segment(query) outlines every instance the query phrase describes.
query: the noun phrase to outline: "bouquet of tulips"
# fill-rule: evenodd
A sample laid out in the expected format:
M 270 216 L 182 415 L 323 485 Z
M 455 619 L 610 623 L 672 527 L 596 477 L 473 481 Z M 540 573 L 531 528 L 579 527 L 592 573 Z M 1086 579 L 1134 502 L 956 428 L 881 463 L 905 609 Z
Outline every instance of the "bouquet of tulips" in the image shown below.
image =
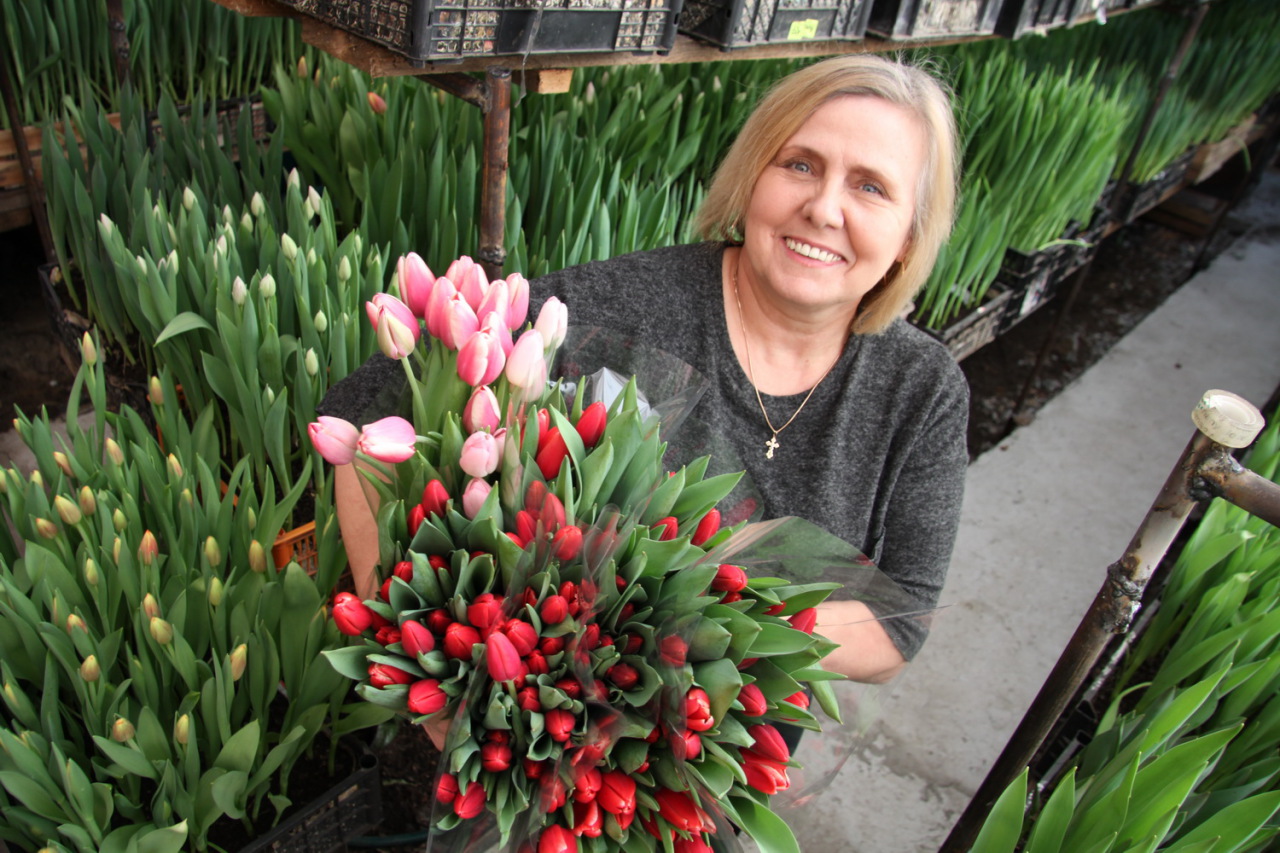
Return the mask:
M 332 464 L 357 461 L 377 492 L 382 580 L 370 601 L 339 593 L 332 614 L 340 629 L 363 642 L 326 654 L 336 670 L 359 682 L 358 695 L 421 721 L 450 720 L 437 787 L 430 850 L 709 851 L 713 834 L 722 850 L 737 849 L 735 827 L 754 838 L 761 850 L 798 850 L 792 832 L 770 809 L 770 796 L 788 787 L 791 756 L 776 723 L 819 729 L 809 696 L 838 720 L 831 675 L 819 663 L 835 646 L 814 633 L 816 606 L 841 584 L 756 576 L 778 565 L 879 574 L 872 566 L 811 553 L 826 534 L 799 518 L 722 527 L 717 505 L 742 475 L 707 476 L 707 458 L 665 472 L 659 421 L 632 378 L 612 400 L 588 400 L 592 381 L 547 383 L 550 361 L 567 334 L 567 308 L 552 296 L 527 328 L 528 284 L 518 275 L 492 282 L 466 257 L 437 278 L 411 254 L 396 265 L 400 295 L 377 295 L 367 307 L 384 353 L 405 363 L 411 420 L 392 415 L 361 428 L 322 416 L 311 427 L 312 444 Z

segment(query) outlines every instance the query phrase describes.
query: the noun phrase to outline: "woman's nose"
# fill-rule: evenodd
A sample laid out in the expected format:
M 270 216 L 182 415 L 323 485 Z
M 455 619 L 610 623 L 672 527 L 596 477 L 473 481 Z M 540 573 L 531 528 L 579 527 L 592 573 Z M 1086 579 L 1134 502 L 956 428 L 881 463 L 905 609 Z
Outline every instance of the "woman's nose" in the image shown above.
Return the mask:
M 837 228 L 843 226 L 844 216 L 843 202 L 844 198 L 843 188 L 836 181 L 822 181 L 814 189 L 814 193 L 806 205 L 806 214 L 816 226 L 824 228 Z

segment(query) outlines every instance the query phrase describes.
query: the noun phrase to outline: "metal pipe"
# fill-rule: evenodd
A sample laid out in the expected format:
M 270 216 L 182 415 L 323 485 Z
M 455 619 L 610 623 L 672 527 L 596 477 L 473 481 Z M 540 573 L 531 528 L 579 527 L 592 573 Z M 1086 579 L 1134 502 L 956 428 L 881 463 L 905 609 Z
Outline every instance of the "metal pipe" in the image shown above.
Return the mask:
M 1091 671 L 1113 634 L 1127 632 L 1148 583 L 1196 502 L 1204 496 L 1204 483 L 1228 481 L 1257 505 L 1280 503 L 1280 488 L 1274 485 L 1261 500 L 1252 498 L 1253 484 L 1236 470 L 1239 464 L 1222 462 L 1231 455 L 1228 447 L 1246 447 L 1262 428 L 1261 414 L 1246 401 L 1227 392 L 1208 391 L 1192 416 L 1198 429 L 1175 466 L 1121 558 L 1108 567 L 1106 578 L 1046 681 L 942 846 L 939 853 L 962 853 L 970 849 L 993 804 L 1031 760 Z
M 108 24 L 112 49 L 114 56 L 114 64 L 118 82 L 122 87 L 131 80 L 129 58 L 130 49 L 124 15 L 122 0 L 107 0 Z
M 511 115 L 511 71 L 504 68 L 490 68 L 486 73 L 488 104 L 484 109 L 484 148 L 482 162 L 482 190 L 480 200 L 480 243 L 478 258 L 490 279 L 502 277 L 506 254 L 504 247 L 505 237 L 505 214 Z

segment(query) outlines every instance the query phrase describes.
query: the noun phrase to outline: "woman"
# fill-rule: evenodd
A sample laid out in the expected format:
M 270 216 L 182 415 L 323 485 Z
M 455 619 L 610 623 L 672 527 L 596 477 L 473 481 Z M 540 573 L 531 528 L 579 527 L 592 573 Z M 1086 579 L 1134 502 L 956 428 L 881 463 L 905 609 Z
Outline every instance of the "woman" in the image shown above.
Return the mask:
M 925 611 L 936 605 L 954 540 L 966 466 L 967 385 L 945 348 L 901 319 L 950 229 L 955 193 L 955 133 L 949 99 L 925 71 L 863 54 L 825 60 L 782 79 L 748 119 L 710 187 L 697 224 L 708 242 L 643 252 L 560 271 L 531 283 L 535 301 L 555 294 L 568 305 L 574 324 L 604 327 L 625 338 L 666 351 L 699 370 L 710 383 L 694 415 L 734 448 L 763 498 L 764 517 L 805 517 L 862 550 Z M 922 645 L 926 631 L 914 619 L 877 620 L 867 604 L 834 600 L 821 606 L 818 630 L 842 647 L 823 663 L 853 679 L 878 683 L 893 677 Z M 354 571 L 376 560 L 376 533 L 355 472 L 348 466 L 338 473 L 338 512 Z M 400 366 L 379 358 L 332 392 L 322 412 L 354 419 L 348 396 L 360 397 Z

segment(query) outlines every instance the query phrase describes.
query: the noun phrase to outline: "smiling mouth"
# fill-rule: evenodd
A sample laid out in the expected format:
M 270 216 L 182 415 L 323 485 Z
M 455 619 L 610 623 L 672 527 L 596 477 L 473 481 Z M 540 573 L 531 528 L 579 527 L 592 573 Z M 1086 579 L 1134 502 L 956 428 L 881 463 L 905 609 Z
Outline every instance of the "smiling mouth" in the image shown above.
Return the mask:
M 842 260 L 841 256 L 806 243 L 800 242 L 792 238 L 784 238 L 785 245 L 792 251 L 805 257 L 825 263 L 834 263 Z

